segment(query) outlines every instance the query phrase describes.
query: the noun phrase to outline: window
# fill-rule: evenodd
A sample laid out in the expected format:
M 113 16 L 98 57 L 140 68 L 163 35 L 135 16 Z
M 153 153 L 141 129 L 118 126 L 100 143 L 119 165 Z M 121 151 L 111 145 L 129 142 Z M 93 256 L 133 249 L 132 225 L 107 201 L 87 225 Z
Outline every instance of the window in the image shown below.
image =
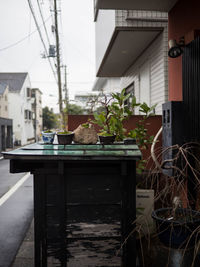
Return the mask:
M 25 120 L 31 120 L 32 118 L 32 112 L 29 110 L 25 110 L 24 115 L 25 113 Z
M 32 118 L 32 112 L 30 111 L 28 111 L 29 120 L 33 119 Z
M 132 99 L 135 94 L 134 86 L 134 82 L 132 83 L 125 89 L 125 94 L 127 94 L 125 95 L 130 94 L 130 96 L 127 100 L 125 104 L 129 105 L 127 106 L 130 107 Z
M 8 109 L 6 105 L 5 107 L 5 111 L 9 110 Z
M 26 121 L 28 118 L 28 110 L 25 110 L 24 114 L 25 116 Z
M 31 96 L 31 88 L 27 87 L 27 97 L 30 98 Z

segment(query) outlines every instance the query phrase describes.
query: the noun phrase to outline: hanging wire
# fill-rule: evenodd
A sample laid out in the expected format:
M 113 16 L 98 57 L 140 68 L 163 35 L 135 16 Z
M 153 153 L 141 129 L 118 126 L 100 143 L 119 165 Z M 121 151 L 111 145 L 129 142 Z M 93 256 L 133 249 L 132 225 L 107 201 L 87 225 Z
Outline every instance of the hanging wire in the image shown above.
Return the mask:
M 7 46 L 3 48 L 0 48 L 0 51 L 3 51 L 13 47 L 24 41 L 30 37 L 32 35 L 37 32 L 38 32 L 38 29 L 37 29 L 33 31 L 21 39 L 14 43 Z M 44 24 L 45 23 L 49 20 L 51 16 L 50 16 L 44 21 L 45 22 L 38 27 L 41 28 Z
M 42 34 L 39 27 L 35 13 L 32 5 L 30 0 L 27 0 L 32 14 L 36 25 L 37 29 L 38 32 L 42 43 L 45 50 L 46 55 L 48 55 L 48 51 L 45 44 Z M 57 81 L 57 77 L 51 62 L 49 57 L 47 57 L 51 68 L 56 81 Z

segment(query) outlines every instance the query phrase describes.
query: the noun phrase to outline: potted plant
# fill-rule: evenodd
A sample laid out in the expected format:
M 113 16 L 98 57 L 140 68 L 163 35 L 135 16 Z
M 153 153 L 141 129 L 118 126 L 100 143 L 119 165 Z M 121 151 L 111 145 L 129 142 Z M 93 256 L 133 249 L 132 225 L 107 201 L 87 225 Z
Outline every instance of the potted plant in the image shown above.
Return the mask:
M 58 144 L 63 145 L 67 145 L 72 143 L 73 139 L 74 133 L 70 131 L 58 131 L 57 134 Z
M 100 130 L 99 135 L 100 143 L 107 144 L 113 143 L 115 140 L 118 141 L 123 141 L 125 134 L 126 131 L 123 125 L 124 120 L 128 119 L 128 118 L 132 113 L 132 112 L 128 107 L 126 103 L 127 100 L 130 96 L 130 94 L 125 95 L 125 89 L 123 89 L 121 93 L 112 94 L 109 98 L 107 95 L 103 95 L 103 99 L 100 102 L 104 109 L 104 111 L 103 111 L 98 114 L 99 113 L 94 113 L 94 119 L 92 122 L 100 126 Z
M 47 131 L 42 131 L 42 139 L 45 144 L 53 144 L 54 139 L 55 135 L 55 132 L 54 132 L 50 130 L 45 130 Z
M 101 100 L 100 101 L 104 109 L 104 111 L 102 111 L 99 113 L 94 113 L 94 120 L 91 121 L 92 123 L 97 124 L 100 128 L 100 130 L 98 134 L 100 143 L 105 144 L 110 144 L 114 142 L 116 137 L 115 132 L 115 126 L 114 124 L 115 122 L 112 116 L 111 107 L 110 103 L 112 100 L 111 96 L 109 99 L 107 95 L 103 95 Z
M 162 169 L 173 169 L 173 176 L 168 176 L 163 174 L 166 183 L 163 187 L 163 189 L 158 192 L 157 199 L 161 198 L 166 200 L 164 206 L 153 211 L 152 216 L 156 223 L 158 236 L 161 242 L 165 244 L 166 246 L 174 248 L 183 248 L 194 247 L 199 238 L 200 212 L 194 208 L 198 203 L 195 205 L 196 200 L 189 191 L 188 184 L 188 180 L 193 180 L 193 186 L 196 191 L 199 187 L 199 159 L 200 145 L 196 143 L 188 143 L 181 146 L 176 145 L 167 149 L 162 153 L 169 153 L 169 149 L 173 151 L 170 155 L 175 155 L 170 159 L 164 160 L 161 165 Z

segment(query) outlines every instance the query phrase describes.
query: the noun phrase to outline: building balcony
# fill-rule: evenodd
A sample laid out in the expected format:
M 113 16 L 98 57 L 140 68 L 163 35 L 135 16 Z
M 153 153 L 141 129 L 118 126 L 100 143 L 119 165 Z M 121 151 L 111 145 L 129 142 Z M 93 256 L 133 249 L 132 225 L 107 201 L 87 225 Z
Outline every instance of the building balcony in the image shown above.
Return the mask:
M 99 10 L 102 9 L 111 9 L 130 10 L 151 10 L 158 11 L 167 12 L 174 6 L 177 1 L 178 0 L 139 0 L 141 1 L 135 0 L 94 0 L 94 6 L 95 16 L 96 16 Z
M 121 77 L 137 59 L 149 46 L 163 30 L 167 23 L 168 17 L 166 12 L 155 11 L 115 10 L 99 10 L 96 20 L 96 73 L 97 77 Z

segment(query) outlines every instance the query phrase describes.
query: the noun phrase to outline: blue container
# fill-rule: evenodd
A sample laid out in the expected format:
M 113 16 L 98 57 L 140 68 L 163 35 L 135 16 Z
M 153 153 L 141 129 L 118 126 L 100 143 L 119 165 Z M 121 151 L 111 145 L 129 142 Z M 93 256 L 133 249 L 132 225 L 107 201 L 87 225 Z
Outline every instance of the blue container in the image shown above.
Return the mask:
M 54 132 L 49 132 L 45 133 L 47 132 L 42 132 L 42 139 L 45 144 L 52 144 L 54 140 L 55 134 Z
M 197 230 L 200 225 L 200 212 L 194 210 L 179 208 L 175 209 L 176 219 L 173 218 L 172 213 L 173 215 L 172 208 L 162 208 L 156 210 L 152 212 L 152 218 L 156 221 L 157 231 L 158 236 L 161 242 L 168 247 L 177 248 L 186 248 L 193 247 L 199 239 L 199 230 Z M 168 219 L 166 215 L 169 215 Z

